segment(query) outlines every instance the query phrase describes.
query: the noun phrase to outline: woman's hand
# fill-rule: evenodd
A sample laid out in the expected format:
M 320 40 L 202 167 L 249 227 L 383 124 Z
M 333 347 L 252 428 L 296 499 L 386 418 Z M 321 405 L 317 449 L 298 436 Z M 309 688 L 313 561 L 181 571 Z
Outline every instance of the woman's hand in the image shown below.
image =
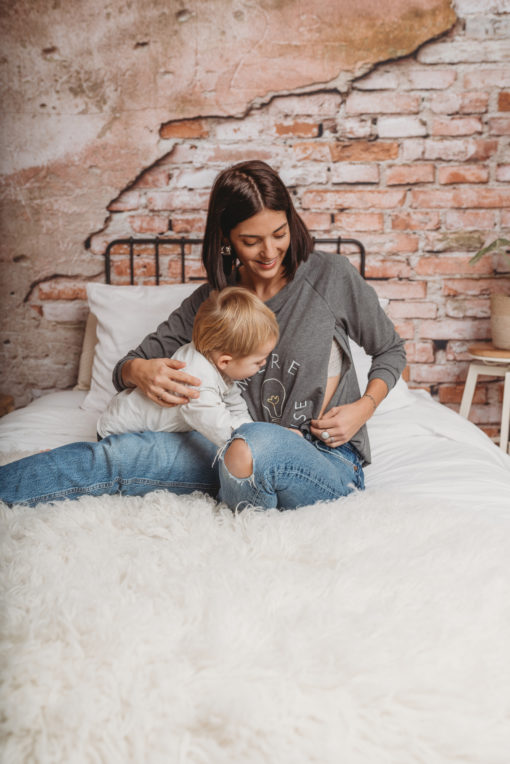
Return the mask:
M 345 443 L 349 442 L 356 433 L 370 417 L 373 413 L 374 409 L 370 398 L 361 398 L 353 403 L 334 407 L 324 414 L 320 419 L 311 421 L 311 431 L 313 435 L 321 440 L 327 445 L 331 447 L 336 447 Z M 324 441 L 322 435 L 323 431 L 329 433 L 330 438 Z
M 176 405 L 188 403 L 190 398 L 199 398 L 199 392 L 193 388 L 202 384 L 199 379 L 179 370 L 186 366 L 184 362 L 166 358 L 148 359 L 134 358 L 125 362 L 122 367 L 122 379 L 127 386 L 137 387 L 149 398 L 163 407 L 171 407 Z

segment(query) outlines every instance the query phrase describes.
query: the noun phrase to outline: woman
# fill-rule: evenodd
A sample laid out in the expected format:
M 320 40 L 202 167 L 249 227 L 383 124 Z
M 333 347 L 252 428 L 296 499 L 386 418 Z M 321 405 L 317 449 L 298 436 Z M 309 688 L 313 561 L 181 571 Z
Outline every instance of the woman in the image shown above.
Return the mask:
M 190 340 L 195 312 L 211 290 L 238 283 L 257 294 L 277 316 L 281 338 L 264 369 L 242 385 L 253 423 L 240 426 L 217 460 L 214 446 L 197 433 L 141 433 L 112 436 L 97 443 L 72 444 L 6 466 L 0 474 L 3 500 L 29 503 L 105 493 L 143 494 L 161 487 L 181 494 L 199 490 L 214 494 L 234 509 L 248 505 L 289 508 L 337 498 L 363 486 L 363 465 L 371 461 L 365 424 L 399 376 L 405 364 L 403 343 L 379 305 L 377 296 L 345 258 L 313 251 L 312 240 L 278 174 L 262 161 L 249 161 L 233 166 L 219 174 L 211 193 L 203 249 L 203 261 L 209 278 L 162 325 L 116 365 L 113 376 L 116 389 L 137 386 L 150 398 L 164 406 L 178 405 L 199 394 L 192 386 L 200 382 L 179 369 L 181 365 L 169 359 L 176 349 Z M 349 335 L 373 357 L 367 389 L 361 396 L 347 343 Z

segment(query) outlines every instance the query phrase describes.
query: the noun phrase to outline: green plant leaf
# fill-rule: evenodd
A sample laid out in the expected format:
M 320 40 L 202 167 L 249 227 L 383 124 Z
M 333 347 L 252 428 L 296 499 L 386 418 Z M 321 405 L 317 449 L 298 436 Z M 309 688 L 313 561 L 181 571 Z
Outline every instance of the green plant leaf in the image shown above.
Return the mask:
M 480 250 L 469 260 L 469 264 L 475 264 L 486 254 L 510 247 L 510 240 L 503 238 L 498 238 L 485 247 Z M 510 259 L 505 252 L 505 255 L 510 262 Z

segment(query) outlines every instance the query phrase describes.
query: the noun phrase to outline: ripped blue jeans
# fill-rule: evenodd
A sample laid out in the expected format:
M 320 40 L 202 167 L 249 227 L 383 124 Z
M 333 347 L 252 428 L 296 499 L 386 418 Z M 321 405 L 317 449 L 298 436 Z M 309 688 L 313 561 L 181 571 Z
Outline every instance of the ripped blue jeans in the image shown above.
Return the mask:
M 262 507 L 292 508 L 345 495 L 354 487 L 363 489 L 363 475 L 359 456 L 348 444 L 333 450 L 319 441 L 307 440 L 277 424 L 251 423 L 241 426 L 233 435 L 244 439 L 252 451 L 254 466 L 253 476 L 244 480 L 236 479 L 226 470 L 222 456 L 215 458 L 217 447 L 197 432 L 174 433 L 156 432 L 131 433 L 110 436 L 97 443 L 85 442 L 69 444 L 53 450 L 36 454 L 0 467 L 0 499 L 9 504 L 22 503 L 31 506 L 44 502 L 74 499 L 84 495 L 116 494 L 138 496 L 162 489 L 178 494 L 188 494 L 198 490 L 219 497 L 234 509 L 249 504 Z
M 240 510 L 248 506 L 268 508 L 291 509 L 337 498 L 348 494 L 354 489 L 364 490 L 364 478 L 361 459 L 357 451 L 349 443 L 332 449 L 312 436 L 303 437 L 283 427 L 267 423 L 242 424 L 235 432 L 231 440 L 220 456 L 219 462 L 220 488 L 219 499 L 234 509 Z M 229 444 L 238 437 L 249 446 L 253 460 L 253 472 L 248 478 L 238 478 L 231 474 L 224 463 L 224 454 Z

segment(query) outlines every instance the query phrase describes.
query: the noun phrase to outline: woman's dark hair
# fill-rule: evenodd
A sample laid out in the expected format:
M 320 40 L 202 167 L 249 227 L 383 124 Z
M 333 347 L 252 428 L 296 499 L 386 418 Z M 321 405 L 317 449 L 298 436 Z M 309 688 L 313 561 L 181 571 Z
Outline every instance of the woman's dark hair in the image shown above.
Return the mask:
M 220 173 L 216 179 L 210 197 L 202 253 L 202 260 L 206 270 L 209 283 L 216 289 L 223 289 L 227 284 L 227 277 L 231 272 L 235 258 L 235 252 L 230 258 L 221 254 L 221 247 L 229 237 L 231 231 L 240 223 L 265 209 L 285 212 L 289 226 L 290 244 L 283 262 L 286 277 L 291 281 L 299 264 L 307 259 L 313 248 L 313 241 L 308 230 L 296 211 L 289 193 L 276 171 L 259 159 L 236 164 Z

